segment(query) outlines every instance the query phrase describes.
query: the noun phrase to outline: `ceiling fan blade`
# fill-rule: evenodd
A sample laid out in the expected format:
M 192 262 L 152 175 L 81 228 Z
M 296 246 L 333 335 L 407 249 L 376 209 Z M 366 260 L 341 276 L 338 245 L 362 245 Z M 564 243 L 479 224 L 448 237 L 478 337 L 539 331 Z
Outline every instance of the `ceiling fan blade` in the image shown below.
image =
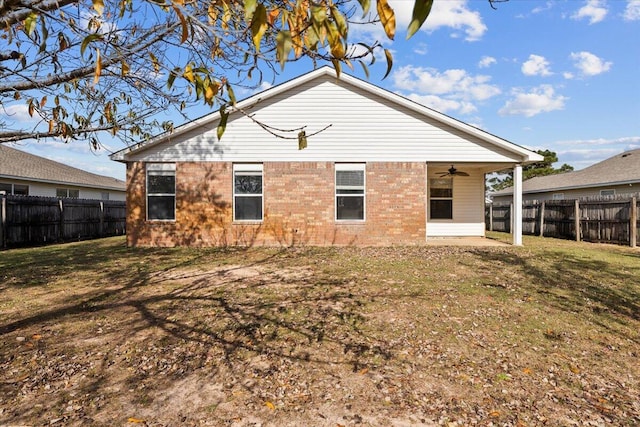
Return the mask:
M 464 176 L 469 176 L 469 174 L 465 172 L 460 171 L 456 171 L 455 174 L 455 175 Z

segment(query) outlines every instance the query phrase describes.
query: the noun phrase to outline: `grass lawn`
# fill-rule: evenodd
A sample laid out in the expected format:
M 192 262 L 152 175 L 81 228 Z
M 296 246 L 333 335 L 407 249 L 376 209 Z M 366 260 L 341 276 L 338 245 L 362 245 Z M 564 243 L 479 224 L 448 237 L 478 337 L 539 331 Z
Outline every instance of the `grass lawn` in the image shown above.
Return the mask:
M 182 249 L 126 248 L 123 238 L 0 252 L 0 425 L 165 426 L 287 426 L 406 426 L 410 425 L 481 426 L 640 425 L 640 249 L 528 237 L 524 247 L 467 248 L 463 247 Z M 495 238 L 509 240 L 507 235 L 491 234 Z

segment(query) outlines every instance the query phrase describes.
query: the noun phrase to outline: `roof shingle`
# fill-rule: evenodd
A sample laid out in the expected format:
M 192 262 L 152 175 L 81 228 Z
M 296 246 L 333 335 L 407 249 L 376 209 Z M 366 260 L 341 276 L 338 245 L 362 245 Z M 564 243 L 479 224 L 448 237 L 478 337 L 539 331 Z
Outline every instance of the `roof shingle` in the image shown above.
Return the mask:
M 18 179 L 32 180 L 43 182 L 57 183 L 80 186 L 124 191 L 126 187 L 125 182 L 111 177 L 95 174 L 44 158 L 9 147 L 4 144 L 0 144 L 0 177 Z
M 523 181 L 523 193 L 537 193 L 578 188 L 596 187 L 619 184 L 636 183 L 640 182 L 640 149 L 635 149 L 614 156 L 581 170 L 554 175 L 542 176 Z M 511 195 L 514 188 L 510 187 L 493 193 L 493 196 Z

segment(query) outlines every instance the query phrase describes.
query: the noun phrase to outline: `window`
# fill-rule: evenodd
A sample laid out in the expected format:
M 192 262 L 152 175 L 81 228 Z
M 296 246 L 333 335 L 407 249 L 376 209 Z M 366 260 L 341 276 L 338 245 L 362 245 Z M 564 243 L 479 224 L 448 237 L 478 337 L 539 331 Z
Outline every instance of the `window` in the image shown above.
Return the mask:
M 101 192 L 101 200 L 106 201 L 108 201 L 110 198 L 109 192 Z
M 335 174 L 336 220 L 365 220 L 365 164 L 335 164 Z
M 14 194 L 12 195 L 29 195 L 29 186 L 27 185 L 16 184 L 6 183 L 0 183 L 0 192 L 4 192 L 8 195 Z
M 555 200 L 563 200 L 564 198 L 564 193 L 555 193 L 552 195 L 552 199 Z
M 56 197 L 61 198 L 79 198 L 79 190 L 77 189 L 60 188 L 56 188 Z
M 600 190 L 600 196 L 615 196 L 615 189 L 608 189 L 606 190 Z
M 430 179 L 430 219 L 453 219 L 453 178 L 439 178 L 437 179 Z
M 175 220 L 175 202 L 176 198 L 175 175 L 175 164 L 149 164 L 147 167 L 147 220 Z
M 233 186 L 233 194 L 234 200 L 233 209 L 234 221 L 261 221 L 263 218 L 263 164 L 235 164 L 233 170 L 234 181 Z

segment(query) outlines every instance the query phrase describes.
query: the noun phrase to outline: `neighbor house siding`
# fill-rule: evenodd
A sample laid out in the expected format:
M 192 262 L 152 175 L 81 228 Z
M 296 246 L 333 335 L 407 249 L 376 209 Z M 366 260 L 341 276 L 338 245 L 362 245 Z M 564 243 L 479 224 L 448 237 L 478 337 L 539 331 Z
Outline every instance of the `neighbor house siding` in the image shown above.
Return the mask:
M 335 162 L 263 162 L 264 221 L 258 222 L 234 222 L 232 218 L 232 176 L 233 164 L 229 162 L 176 162 L 176 221 L 146 221 L 145 164 L 140 162 L 129 163 L 127 174 L 129 188 L 127 233 L 128 243 L 133 246 L 171 246 L 180 245 L 203 246 L 238 245 L 292 245 L 301 244 L 324 245 L 371 245 L 420 244 L 425 242 L 425 211 L 426 165 L 422 163 L 406 163 L 400 162 L 366 164 L 366 221 L 335 221 Z
M 57 184 L 51 183 L 46 183 L 34 181 L 4 178 L 0 178 L 0 183 L 9 183 L 21 185 L 27 185 L 29 188 L 29 196 L 50 197 L 56 197 L 56 189 L 61 188 L 79 190 L 79 198 L 84 199 L 89 199 L 102 200 L 102 193 L 109 193 L 109 200 L 124 201 L 125 199 L 125 191 L 117 191 L 110 189 L 103 189 L 105 190 L 84 187 L 72 184 L 62 183 Z
M 358 87 L 346 84 L 331 77 L 326 76 L 278 94 L 258 103 L 247 111 L 253 119 L 234 112 L 229 119 L 224 136 L 219 142 L 216 136 L 218 121 L 213 121 L 175 136 L 169 136 L 167 142 L 153 146 L 129 156 L 129 160 L 156 161 L 223 161 L 244 162 L 267 161 L 300 161 L 305 162 L 326 161 L 349 162 L 357 161 L 376 162 L 398 161 L 403 162 L 427 159 L 431 162 L 486 162 L 493 163 L 521 161 L 519 156 L 401 105 L 392 103 L 382 97 Z M 256 124 L 254 119 L 274 128 L 288 130 L 304 127 L 308 135 L 322 131 L 308 138 L 308 147 L 299 151 L 295 132 L 274 132 L 293 139 L 276 138 Z

